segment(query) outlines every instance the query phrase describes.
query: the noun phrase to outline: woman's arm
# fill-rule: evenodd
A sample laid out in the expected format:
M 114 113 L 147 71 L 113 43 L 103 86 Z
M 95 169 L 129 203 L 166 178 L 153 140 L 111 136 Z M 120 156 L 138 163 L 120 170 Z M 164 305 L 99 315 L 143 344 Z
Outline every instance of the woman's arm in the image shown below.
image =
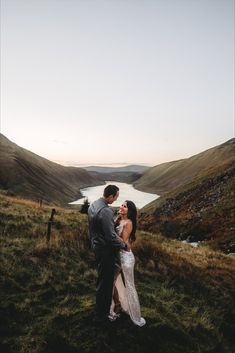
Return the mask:
M 121 236 L 117 236 L 117 237 L 120 241 L 124 242 L 123 238 Z
M 121 237 L 122 241 L 126 242 L 124 243 L 128 242 L 130 235 L 132 231 L 133 225 L 132 227 L 132 222 L 130 221 L 128 221 L 125 225 L 121 234 Z

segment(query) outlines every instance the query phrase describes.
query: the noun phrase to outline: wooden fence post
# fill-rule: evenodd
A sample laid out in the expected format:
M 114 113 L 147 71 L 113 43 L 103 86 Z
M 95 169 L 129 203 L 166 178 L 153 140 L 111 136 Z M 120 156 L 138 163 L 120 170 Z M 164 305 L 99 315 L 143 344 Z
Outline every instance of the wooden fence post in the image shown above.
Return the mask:
M 56 210 L 53 208 L 51 212 L 51 214 L 50 218 L 48 222 L 47 235 L 47 242 L 49 243 L 51 235 L 51 227 L 53 222 L 53 218 L 56 213 Z

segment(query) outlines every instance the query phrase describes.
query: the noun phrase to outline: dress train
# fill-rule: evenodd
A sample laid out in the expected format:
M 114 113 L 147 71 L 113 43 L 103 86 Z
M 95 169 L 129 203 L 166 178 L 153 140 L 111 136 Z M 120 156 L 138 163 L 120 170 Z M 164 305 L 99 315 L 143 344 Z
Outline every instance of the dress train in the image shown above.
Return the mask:
M 127 313 L 130 317 L 134 324 L 140 326 L 144 326 L 146 322 L 144 318 L 141 317 L 141 314 L 139 300 L 134 281 L 134 269 L 135 259 L 132 251 L 128 251 L 120 250 L 120 259 L 122 272 L 118 276 L 115 283 L 116 288 L 118 292 L 119 300 L 123 311 Z M 114 303 L 113 301 L 111 308 L 111 313 L 113 313 Z M 123 273 L 124 281 L 123 283 L 122 275 Z

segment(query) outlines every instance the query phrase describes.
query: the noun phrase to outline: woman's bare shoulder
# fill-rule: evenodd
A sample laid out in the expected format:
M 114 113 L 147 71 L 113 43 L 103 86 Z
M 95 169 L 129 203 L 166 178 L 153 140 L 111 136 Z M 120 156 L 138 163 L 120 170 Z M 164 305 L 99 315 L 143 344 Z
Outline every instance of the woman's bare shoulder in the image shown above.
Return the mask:
M 127 227 L 127 228 L 132 226 L 132 221 L 129 219 L 128 218 L 125 222 L 124 226 Z

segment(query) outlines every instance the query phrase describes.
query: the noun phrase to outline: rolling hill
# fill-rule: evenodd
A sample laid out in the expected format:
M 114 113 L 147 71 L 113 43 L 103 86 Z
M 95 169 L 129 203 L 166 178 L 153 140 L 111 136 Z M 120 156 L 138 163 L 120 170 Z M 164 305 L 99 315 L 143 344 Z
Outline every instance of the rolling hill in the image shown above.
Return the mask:
M 205 167 L 193 178 L 169 192 L 165 194 L 155 201 L 142 208 L 139 222 L 141 229 L 153 232 L 160 232 L 165 236 L 191 242 L 203 241 L 215 249 L 219 249 L 225 252 L 235 252 L 235 158 L 230 157 L 225 161 L 217 164 L 212 168 L 206 169 Z M 232 146 L 232 140 L 228 143 Z
M 207 150 L 189 158 L 165 163 L 156 166 L 148 169 L 143 174 L 134 184 L 135 188 L 142 191 L 155 193 L 162 195 L 171 190 L 184 184 L 193 178 L 200 175 L 209 170 L 218 167 L 223 163 L 227 161 L 228 162 L 234 159 L 235 155 L 235 138 L 234 138 L 220 145 Z
M 25 198 L 37 200 L 41 199 L 47 203 L 52 203 L 62 205 L 68 204 L 68 202 L 73 201 L 82 196 L 80 193 L 80 189 L 87 186 L 97 185 L 105 183 L 102 180 L 97 178 L 82 168 L 70 167 L 65 167 L 41 157 L 25 149 L 20 147 L 6 138 L 4 135 L 0 134 L 0 189 L 6 190 L 8 193 L 21 196 Z

